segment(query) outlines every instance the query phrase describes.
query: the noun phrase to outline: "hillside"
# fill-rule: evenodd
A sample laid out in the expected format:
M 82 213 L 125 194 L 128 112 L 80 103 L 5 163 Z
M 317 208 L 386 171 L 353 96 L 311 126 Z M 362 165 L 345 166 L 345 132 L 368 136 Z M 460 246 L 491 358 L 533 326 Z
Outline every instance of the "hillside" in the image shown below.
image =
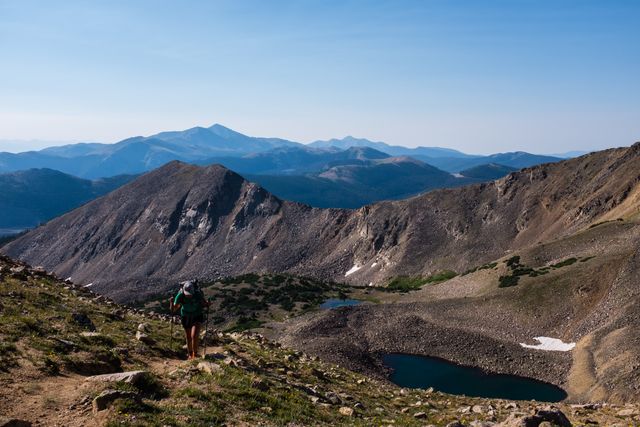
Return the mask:
M 286 327 L 278 327 L 282 342 L 326 360 L 364 372 L 375 370 L 381 354 L 394 353 L 422 354 L 490 370 L 540 379 L 561 386 L 569 395 L 569 400 L 622 402 L 637 401 L 640 396 L 640 355 L 637 350 L 640 340 L 640 289 L 636 280 L 640 274 L 640 217 L 637 213 L 634 218 L 597 223 L 572 235 L 528 247 L 486 264 L 479 264 L 446 281 L 432 285 L 422 278 L 413 278 L 412 282 L 422 284 L 418 289 L 394 298 L 385 299 L 386 304 L 364 304 L 339 312 L 322 312 L 291 320 Z M 571 351 L 546 351 L 523 347 L 521 343 L 536 345 L 535 337 L 549 337 L 576 345 Z
M 257 175 L 301 175 L 320 172 L 334 166 L 341 165 L 366 165 L 371 161 L 389 158 L 389 155 L 374 149 L 365 147 L 352 147 L 345 149 L 318 149 L 301 146 L 299 147 L 281 147 L 262 152 L 248 154 L 241 157 L 220 157 L 210 158 L 196 163 L 200 165 L 220 164 L 238 173 Z
M 11 243 L 2 249 L 7 254 L 43 265 L 64 277 L 71 276 L 80 283 L 94 283 L 99 290 L 120 299 L 142 292 L 156 292 L 177 279 L 191 277 L 211 278 L 253 272 L 292 272 L 324 279 L 346 280 L 356 283 L 379 283 L 394 275 L 430 274 L 444 269 L 461 271 L 539 242 L 570 235 L 596 221 L 625 217 L 637 213 L 640 160 L 640 143 L 628 148 L 607 150 L 567 161 L 527 168 L 495 182 L 445 190 L 436 190 L 408 200 L 380 203 L 354 210 L 319 209 L 280 200 L 256 185 L 219 166 L 201 168 L 174 162 L 154 171 L 107 195 L 48 223 Z M 349 270 L 356 271 L 345 278 Z
M 485 156 L 481 156 L 468 158 L 452 157 L 435 157 L 419 155 L 413 156 L 416 158 L 448 172 L 455 173 L 478 166 L 493 163 L 511 167 L 517 169 L 534 166 L 540 164 L 557 162 L 564 159 L 552 156 L 534 154 L 523 152 L 510 152 L 508 153 L 498 153 Z
M 472 178 L 482 180 L 494 180 L 499 179 L 507 175 L 512 172 L 514 172 L 519 169 L 508 166 L 493 163 L 481 165 L 460 171 L 459 174 L 463 176 L 468 178 Z
M 111 191 L 133 180 L 135 176 L 119 176 L 91 181 L 78 178 L 56 171 L 48 169 L 32 169 L 29 170 L 0 175 L 0 229 L 7 228 L 31 228 L 69 211 L 87 202 Z
M 406 425 L 493 425 L 514 426 L 524 422 L 556 421 L 565 426 L 595 422 L 606 425 L 631 419 L 638 410 L 637 406 L 559 404 L 555 407 L 530 401 L 518 402 L 447 395 L 437 391 L 400 389 L 383 380 L 366 377 L 272 342 L 257 334 L 210 334 L 205 360 L 181 361 L 178 341 L 179 332 L 161 316 L 118 305 L 79 286 L 61 281 L 40 270 L 1 257 L 0 328 L 0 362 L 0 421 L 3 425 L 46 426 L 126 425 L 131 426 L 164 425 L 373 425 L 387 424 Z
M 331 208 L 357 208 L 382 200 L 395 200 L 409 197 L 420 193 L 439 188 L 449 188 L 482 181 L 487 179 L 473 179 L 457 178 L 446 172 L 411 158 L 401 157 L 388 157 L 384 159 L 361 161 L 356 164 L 345 164 L 328 167 L 318 173 L 299 176 L 243 175 L 249 180 L 258 184 L 279 198 L 307 204 L 314 207 Z

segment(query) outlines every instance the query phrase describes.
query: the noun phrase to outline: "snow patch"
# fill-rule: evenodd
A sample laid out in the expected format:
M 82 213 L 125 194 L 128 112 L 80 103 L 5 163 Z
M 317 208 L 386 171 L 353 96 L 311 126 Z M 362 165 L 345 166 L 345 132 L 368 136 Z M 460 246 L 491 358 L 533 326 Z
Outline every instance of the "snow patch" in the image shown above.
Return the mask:
M 562 352 L 571 351 L 575 347 L 576 343 L 565 343 L 559 339 L 547 337 L 534 337 L 534 339 L 540 343 L 536 345 L 531 345 L 520 343 L 521 347 L 547 351 L 564 351 Z
M 93 283 L 90 283 L 88 284 L 83 287 L 88 288 L 94 285 L 93 284 Z
M 452 173 L 451 175 L 455 177 L 456 178 L 464 178 L 464 176 L 462 174 L 458 173 Z
M 349 270 L 345 273 L 345 277 L 346 277 L 360 270 L 362 267 L 356 264 Z

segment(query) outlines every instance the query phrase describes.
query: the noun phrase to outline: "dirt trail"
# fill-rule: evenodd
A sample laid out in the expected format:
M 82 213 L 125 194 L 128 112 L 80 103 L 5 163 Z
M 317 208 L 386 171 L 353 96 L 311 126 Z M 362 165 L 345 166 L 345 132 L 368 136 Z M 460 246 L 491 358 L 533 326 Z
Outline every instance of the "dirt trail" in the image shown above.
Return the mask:
M 91 391 L 91 385 L 85 381 L 85 377 L 77 374 L 67 373 L 56 376 L 47 376 L 33 368 L 20 368 L 0 376 L 0 415 L 32 422 L 34 426 L 61 426 L 76 427 L 101 425 L 102 417 L 92 415 L 90 404 L 85 406 L 78 403 Z

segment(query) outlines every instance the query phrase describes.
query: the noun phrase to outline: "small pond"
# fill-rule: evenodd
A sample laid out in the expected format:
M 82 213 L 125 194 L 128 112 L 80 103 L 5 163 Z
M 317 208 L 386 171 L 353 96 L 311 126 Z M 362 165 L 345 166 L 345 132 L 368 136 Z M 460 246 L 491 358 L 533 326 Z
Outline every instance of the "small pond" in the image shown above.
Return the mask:
M 354 306 L 362 303 L 362 300 L 352 299 L 329 299 L 320 305 L 320 309 L 330 309 L 347 306 Z
M 528 378 L 501 374 L 490 374 L 476 368 L 462 366 L 435 358 L 420 356 L 394 353 L 383 356 L 383 363 L 394 370 L 389 380 L 402 387 L 415 388 L 427 388 L 432 387 L 436 390 L 447 393 L 473 397 L 500 398 L 516 400 L 535 400 L 543 402 L 558 402 L 565 399 L 567 395 L 565 391 L 554 385 Z

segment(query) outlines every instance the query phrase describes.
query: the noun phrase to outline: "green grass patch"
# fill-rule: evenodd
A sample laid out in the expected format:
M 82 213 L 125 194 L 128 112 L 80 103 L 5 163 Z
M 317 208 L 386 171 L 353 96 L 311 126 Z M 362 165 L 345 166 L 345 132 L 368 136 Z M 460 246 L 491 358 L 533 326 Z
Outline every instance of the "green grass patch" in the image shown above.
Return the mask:
M 571 265 L 577 262 L 578 261 L 577 258 L 572 257 L 558 263 L 551 265 L 552 268 L 560 268 Z
M 508 275 L 510 276 L 500 276 L 499 279 L 499 288 L 504 288 L 516 286 L 518 284 L 520 277 L 518 276 Z

